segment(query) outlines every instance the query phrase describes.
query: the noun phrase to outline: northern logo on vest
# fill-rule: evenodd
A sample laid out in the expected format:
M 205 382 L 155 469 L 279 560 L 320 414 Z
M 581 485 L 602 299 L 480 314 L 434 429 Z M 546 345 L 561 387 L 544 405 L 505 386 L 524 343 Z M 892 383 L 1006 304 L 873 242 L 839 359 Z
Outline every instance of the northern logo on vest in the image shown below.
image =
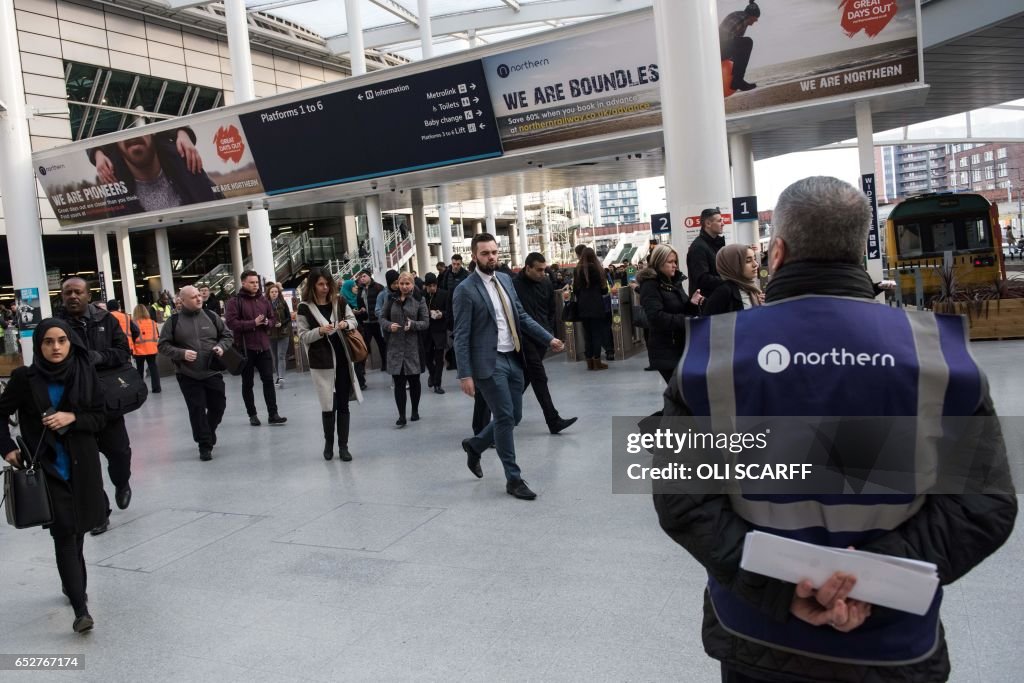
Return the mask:
M 798 351 L 792 354 L 786 346 L 776 343 L 765 345 L 759 352 L 757 358 L 759 366 L 766 372 L 774 374 L 783 372 L 791 365 L 825 366 L 895 367 L 895 357 L 887 353 L 850 352 L 845 348 L 835 348 L 819 352 L 810 352 Z

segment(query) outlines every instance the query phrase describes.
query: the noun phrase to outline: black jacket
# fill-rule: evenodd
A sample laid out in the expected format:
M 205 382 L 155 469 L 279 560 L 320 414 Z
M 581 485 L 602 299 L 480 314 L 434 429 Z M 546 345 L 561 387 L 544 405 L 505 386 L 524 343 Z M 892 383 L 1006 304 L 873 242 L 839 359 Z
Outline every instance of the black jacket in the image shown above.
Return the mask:
M 943 585 L 956 581 L 1000 546 L 1012 530 L 1018 505 L 1015 495 L 972 495 L 928 495 L 920 511 L 902 525 L 857 549 L 935 563 Z M 739 565 L 745 535 L 752 527 L 734 512 L 728 497 L 720 495 L 654 495 L 654 503 L 662 528 L 670 537 L 689 551 L 719 583 L 776 620 L 790 619 L 789 611 L 795 585 L 740 570 Z M 936 652 L 928 659 L 906 666 L 854 666 L 790 653 L 732 635 L 720 624 L 705 592 L 702 635 L 706 653 L 755 678 L 782 671 L 793 680 L 838 683 L 922 683 L 947 680 L 950 670 L 947 646 L 942 632 Z M 796 264 L 781 268 L 767 287 L 766 300 L 770 302 L 807 294 L 872 298 L 872 284 L 859 266 Z M 677 377 L 672 378 L 665 393 L 664 416 L 691 415 L 682 398 Z M 975 415 L 995 415 L 991 399 L 987 394 Z M 991 441 L 1005 451 L 1002 434 L 991 434 Z
M 358 296 L 361 308 L 365 306 L 366 312 L 355 313 L 357 321 L 361 324 L 369 322 L 377 323 L 376 310 L 376 305 L 377 297 L 386 291 L 384 286 L 375 281 L 371 281 L 370 285 L 360 291 Z
M 704 302 L 701 308 L 702 314 L 706 316 L 743 310 L 743 293 L 738 284 L 729 280 L 723 280 L 720 286 L 716 287 L 712 293 Z
M 589 273 L 589 285 L 586 284 L 581 274 L 577 272 L 573 282 L 573 293 L 577 303 L 578 317 L 583 320 L 592 319 L 601 319 L 605 318 L 604 296 L 609 290 L 606 278 L 603 273 L 594 270 Z
M 446 349 L 447 343 L 448 318 L 451 308 L 451 294 L 446 290 L 438 288 L 432 296 L 425 291 L 423 295 L 427 305 L 428 311 L 438 311 L 442 312 L 442 318 L 438 319 L 431 318 L 429 328 L 424 335 L 430 338 L 434 348 Z
M 640 303 L 648 320 L 649 332 L 647 343 L 650 365 L 658 370 L 674 370 L 682 355 L 685 345 L 685 319 L 700 314 L 700 309 L 691 303 L 682 286 L 685 276 L 678 272 L 672 281 L 650 268 L 645 268 L 638 275 Z
M 8 417 L 17 413 L 21 434 L 28 448 L 35 449 L 43 436 L 42 446 L 36 454 L 48 475 L 57 479 L 55 443 L 59 438 L 69 455 L 72 506 L 68 509 L 58 503 L 66 498 L 62 496 L 52 496 L 54 519 L 52 527 L 59 535 L 83 534 L 102 523 L 107 514 L 107 502 L 104 494 L 102 473 L 96 435 L 105 425 L 104 403 L 99 383 L 94 379 L 91 383 L 94 389 L 92 400 L 86 405 L 70 405 L 66 396 L 56 410 L 73 412 L 77 418 L 62 437 L 43 427 L 41 421 L 44 410 L 51 406 L 45 379 L 32 366 L 15 368 L 0 401 L 0 450 L 5 454 L 18 448 L 10 433 Z
M 97 371 L 101 374 L 106 370 L 122 368 L 130 361 L 131 355 L 127 337 L 116 320 L 106 311 L 89 304 L 85 313 L 79 318 L 72 317 L 64 308 L 56 316 L 67 321 L 79 340 L 90 352 L 90 358 Z
M 554 289 L 549 278 L 543 277 L 538 283 L 531 279 L 523 271 L 513 278 L 513 283 L 522 305 L 526 313 L 549 332 L 554 334 L 555 324 L 555 316 Z
M 717 271 L 716 258 L 718 251 L 725 246 L 725 240 L 723 236 L 713 237 L 702 229 L 699 234 L 690 245 L 686 257 L 687 271 L 689 278 L 689 294 L 692 295 L 698 288 L 706 298 L 721 284 L 722 280 Z
M 452 293 L 456 287 L 468 277 L 470 273 L 465 267 L 461 268 L 458 273 L 455 273 L 450 266 L 441 275 L 438 279 L 438 287 Z

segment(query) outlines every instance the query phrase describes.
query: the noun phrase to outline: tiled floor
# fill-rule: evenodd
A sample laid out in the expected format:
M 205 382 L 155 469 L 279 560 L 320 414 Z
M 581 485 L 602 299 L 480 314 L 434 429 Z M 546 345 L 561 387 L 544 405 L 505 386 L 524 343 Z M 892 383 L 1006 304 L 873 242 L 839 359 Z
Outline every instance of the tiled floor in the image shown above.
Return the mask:
M 647 415 L 659 406 L 660 377 L 641 371 L 644 358 L 634 358 L 597 374 L 554 358 L 548 364 L 558 408 L 581 421 L 562 436 L 548 436 L 532 393 L 526 397 L 523 422 L 516 434 L 520 463 L 539 500 L 521 503 L 505 494 L 498 460 L 491 450 L 484 459 L 485 479 L 470 475 L 458 442 L 468 434 L 472 403 L 458 391 L 452 372 L 446 378 L 447 395 L 425 394 L 419 422 L 397 430 L 388 376 L 372 372 L 365 404 L 353 407 L 352 463 L 322 460 L 319 409 L 308 377 L 292 373 L 279 397 L 287 426 L 251 428 L 244 418 L 237 379 L 229 378 L 229 407 L 212 463 L 199 462 L 176 381 L 128 419 L 134 450 L 133 503 L 126 512 L 115 512 L 109 533 L 86 541 L 91 604 L 98 627 L 85 637 L 71 633 L 72 613 L 61 596 L 48 533 L 0 526 L 0 653 L 84 654 L 85 672 L 3 674 L 3 680 L 180 681 L 396 680 L 717 680 L 717 666 L 703 654 L 699 636 L 703 575 L 700 567 L 658 529 L 649 496 L 611 495 L 609 415 Z M 958 683 L 1020 681 L 1017 659 L 1024 595 L 1007 581 L 1024 562 L 1024 546 L 1019 531 L 999 553 L 949 590 L 944 615 Z M 1020 342 L 976 344 L 1001 414 L 1024 415 Z

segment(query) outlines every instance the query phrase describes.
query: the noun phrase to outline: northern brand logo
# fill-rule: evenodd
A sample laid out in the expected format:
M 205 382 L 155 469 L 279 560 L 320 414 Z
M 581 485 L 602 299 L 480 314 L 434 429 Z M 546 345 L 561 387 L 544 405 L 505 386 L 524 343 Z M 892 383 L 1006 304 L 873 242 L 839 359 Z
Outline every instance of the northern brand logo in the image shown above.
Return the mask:
M 497 68 L 497 73 L 500 78 L 506 78 L 513 73 L 549 65 L 550 62 L 548 58 L 538 60 L 528 59 L 518 64 L 509 65 L 502 63 Z
M 819 352 L 792 352 L 781 344 L 774 343 L 764 346 L 758 353 L 758 365 L 766 372 L 774 374 L 781 373 L 792 365 L 814 366 L 857 367 L 895 367 L 895 359 L 893 355 L 884 353 L 851 352 L 844 348 L 834 348 Z
M 63 169 L 65 167 L 64 164 L 54 164 L 49 166 L 40 166 L 38 169 L 39 175 L 44 176 L 49 172 Z

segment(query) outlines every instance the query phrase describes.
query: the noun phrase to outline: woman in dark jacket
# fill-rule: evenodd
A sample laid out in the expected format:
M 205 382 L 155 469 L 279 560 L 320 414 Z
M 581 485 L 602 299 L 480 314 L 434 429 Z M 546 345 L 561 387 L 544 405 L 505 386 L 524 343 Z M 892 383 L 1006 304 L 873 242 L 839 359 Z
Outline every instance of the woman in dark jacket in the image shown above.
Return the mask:
M 682 355 L 685 344 L 685 321 L 687 317 L 698 315 L 703 297 L 698 289 L 691 298 L 687 296 L 681 284 L 686 278 L 678 270 L 679 257 L 676 251 L 668 244 L 660 244 L 652 250 L 649 260 L 649 266 L 638 274 L 640 301 L 649 325 L 648 350 L 650 366 L 657 369 L 667 383 Z
M 723 313 L 738 311 L 761 305 L 763 296 L 757 282 L 758 261 L 753 250 L 746 245 L 732 244 L 722 248 L 716 256 L 716 267 L 723 281 L 721 285 L 715 288 L 703 306 L 702 313 L 707 316 Z
M 0 400 L 1 448 L 7 463 L 18 466 L 22 465 L 22 455 L 9 433 L 8 418 L 17 412 L 22 435 L 28 448 L 32 448 L 46 478 L 54 519 L 48 527 L 54 542 L 56 561 L 63 588 L 74 610 L 73 631 L 80 633 L 93 629 L 94 622 L 87 609 L 86 570 L 83 549 L 86 532 L 102 524 L 107 514 L 96 434 L 104 425 L 103 399 L 95 372 L 89 360 L 89 351 L 78 342 L 67 323 L 53 318 L 42 321 L 33 334 L 34 360 L 32 366 L 15 369 Z
M 588 247 L 582 251 L 580 259 L 575 271 L 573 283 L 573 293 L 577 302 L 577 315 L 584 329 L 585 349 L 588 370 L 604 370 L 609 367 L 601 361 L 601 345 L 610 334 L 610 328 L 606 317 L 603 298 L 609 290 L 605 273 L 601 266 L 593 249 Z
M 283 295 L 281 285 L 277 283 L 267 283 L 266 290 L 275 318 L 269 332 L 276 382 L 277 386 L 283 386 L 287 363 L 287 354 L 292 338 L 292 327 L 291 312 Z

